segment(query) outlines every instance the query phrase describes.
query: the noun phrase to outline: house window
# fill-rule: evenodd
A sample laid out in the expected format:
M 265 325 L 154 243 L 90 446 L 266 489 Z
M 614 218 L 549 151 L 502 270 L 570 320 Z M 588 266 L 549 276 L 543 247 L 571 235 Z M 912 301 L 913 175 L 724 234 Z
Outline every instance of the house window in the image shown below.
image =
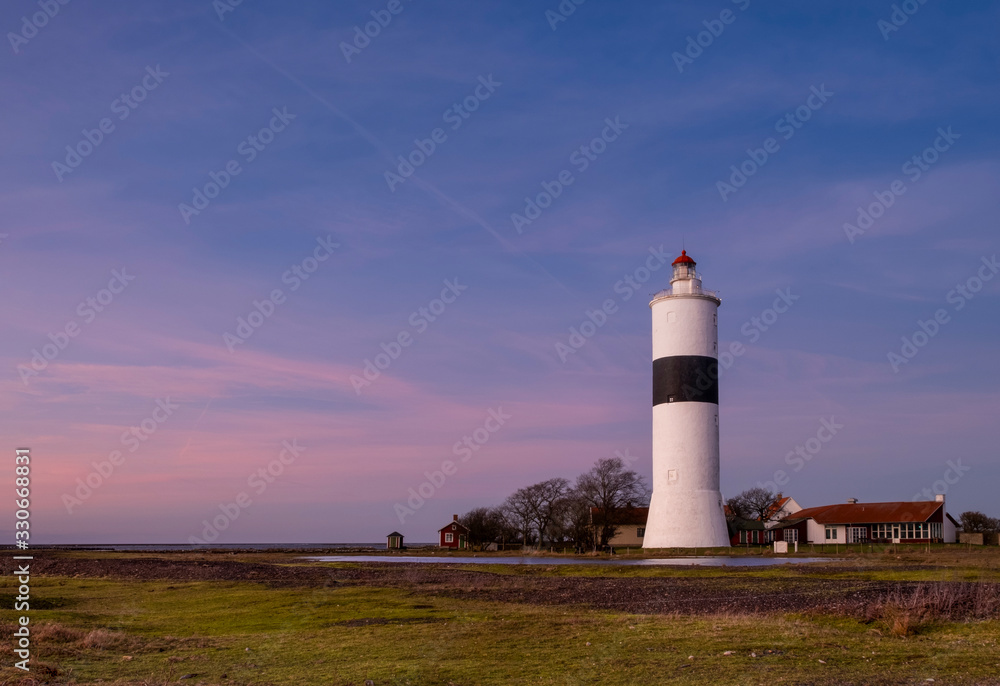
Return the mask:
M 637 537 L 644 537 L 645 529 L 645 527 L 638 527 L 637 530 Z
M 787 528 L 783 530 L 784 534 L 784 541 L 791 543 L 794 543 L 798 541 L 798 530 L 791 528 Z
M 446 533 L 445 536 L 445 541 L 446 543 L 450 543 L 454 541 L 453 534 L 451 533 Z
M 867 531 L 865 527 L 850 527 L 847 532 L 848 538 L 846 543 L 861 542 L 867 539 Z
M 457 529 L 457 527 L 454 523 L 451 527 L 452 531 L 456 531 Z
M 745 531 L 740 531 L 740 543 L 747 543 L 747 532 Z
M 831 540 L 836 541 L 838 538 L 838 532 L 837 527 L 831 526 L 825 526 L 825 536 L 826 540 Z

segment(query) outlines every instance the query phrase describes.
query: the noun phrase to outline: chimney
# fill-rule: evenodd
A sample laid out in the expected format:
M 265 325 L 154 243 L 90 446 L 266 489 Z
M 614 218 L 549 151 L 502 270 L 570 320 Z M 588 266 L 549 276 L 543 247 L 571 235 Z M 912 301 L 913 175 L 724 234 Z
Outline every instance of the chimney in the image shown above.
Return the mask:
M 455 521 L 457 522 L 459 518 L 459 516 L 458 514 L 454 514 L 453 517 L 453 521 Z
M 941 502 L 941 503 L 945 502 L 945 495 L 943 494 L 936 494 L 935 497 L 935 501 L 937 502 Z
M 848 504 L 856 504 L 858 503 L 858 499 L 856 498 L 849 498 L 847 501 Z

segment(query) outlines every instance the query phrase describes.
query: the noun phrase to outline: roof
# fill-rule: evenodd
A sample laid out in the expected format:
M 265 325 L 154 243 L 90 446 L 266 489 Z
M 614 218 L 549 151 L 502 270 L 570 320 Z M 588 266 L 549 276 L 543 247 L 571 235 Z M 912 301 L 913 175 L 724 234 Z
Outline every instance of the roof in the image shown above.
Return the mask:
M 633 508 L 624 508 L 618 511 L 618 515 L 614 523 L 620 525 L 646 525 L 649 507 L 635 507 Z M 591 507 L 591 520 L 602 512 L 603 508 L 595 507 Z
M 437 530 L 440 532 L 444 531 L 454 525 L 468 533 L 469 529 L 457 521 L 451 521 L 446 525 Z
M 768 518 L 772 518 L 779 513 L 789 501 L 791 497 L 779 497 L 771 504 L 767 512 Z
M 393 532 L 387 535 L 387 539 L 389 537 L 403 537 L 403 535 L 398 532 Z
M 694 265 L 697 263 L 686 254 L 686 250 L 682 250 L 682 254 L 674 260 L 673 265 L 680 264 L 689 264 Z
M 923 522 L 930 518 L 945 503 L 936 501 L 916 502 L 852 503 L 823 506 L 803 509 L 797 512 L 791 517 L 781 522 L 782 527 L 809 518 L 821 524 L 884 523 L 909 522 Z

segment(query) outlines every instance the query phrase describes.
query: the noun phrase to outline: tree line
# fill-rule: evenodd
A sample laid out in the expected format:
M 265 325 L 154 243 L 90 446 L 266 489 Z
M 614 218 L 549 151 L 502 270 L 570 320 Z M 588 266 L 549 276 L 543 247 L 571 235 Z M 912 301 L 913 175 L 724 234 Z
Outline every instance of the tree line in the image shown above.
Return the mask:
M 961 528 L 964 533 L 996 533 L 1000 532 L 1000 519 L 990 517 L 979 511 L 965 511 L 960 516 L 960 522 Z
M 518 489 L 497 506 L 476 508 L 462 515 L 459 520 L 469 531 L 468 536 L 471 545 L 505 544 L 519 544 L 525 547 L 573 546 L 578 552 L 607 546 L 632 508 L 645 506 L 648 501 L 649 490 L 642 476 L 630 469 L 620 457 L 599 459 L 590 470 L 578 476 L 574 482 L 558 477 Z

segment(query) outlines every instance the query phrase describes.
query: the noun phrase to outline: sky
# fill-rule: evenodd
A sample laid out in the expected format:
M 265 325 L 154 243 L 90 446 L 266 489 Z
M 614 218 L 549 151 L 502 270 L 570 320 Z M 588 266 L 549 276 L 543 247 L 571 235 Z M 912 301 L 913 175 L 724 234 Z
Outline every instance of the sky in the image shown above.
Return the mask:
M 14 0 L 0 9 L 3 126 L 0 130 L 0 366 L 0 447 L 31 449 L 31 543 L 374 542 L 396 529 L 412 541 L 430 541 L 453 514 L 500 502 L 516 488 L 557 476 L 573 479 L 600 459 L 618 455 L 647 478 L 651 473 L 650 295 L 669 286 L 669 262 L 686 248 L 709 288 L 720 292 L 720 412 L 723 495 L 761 484 L 791 495 L 804 507 L 840 502 L 926 499 L 944 491 L 950 512 L 997 511 L 1000 381 L 997 242 L 999 7 L 993 3 L 602 2 L 274 2 Z M 0 530 L 13 538 L 14 511 L 9 503 Z

